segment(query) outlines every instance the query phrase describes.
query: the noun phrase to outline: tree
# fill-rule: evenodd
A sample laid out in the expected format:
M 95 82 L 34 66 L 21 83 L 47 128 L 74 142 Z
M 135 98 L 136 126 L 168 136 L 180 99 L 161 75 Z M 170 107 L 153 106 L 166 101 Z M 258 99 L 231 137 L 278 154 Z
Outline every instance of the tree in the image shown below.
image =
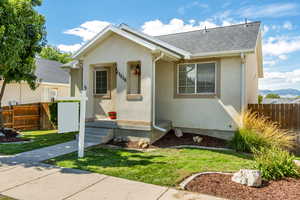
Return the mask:
M 44 17 L 36 11 L 35 7 L 41 5 L 42 1 L 40 0 L 1 0 L 0 3 L 0 75 L 3 82 L 0 91 L 0 108 L 6 85 L 12 82 L 19 82 L 24 81 L 28 83 L 31 89 L 35 89 L 37 86 L 37 78 L 34 73 L 35 71 L 35 57 L 42 49 L 46 42 L 45 19 Z M 2 112 L 0 112 L 0 118 L 1 128 L 3 132 Z
M 39 55 L 40 55 L 40 57 L 51 60 L 54 60 L 60 62 L 64 64 L 70 62 L 72 60 L 71 55 L 70 53 L 64 53 L 60 51 L 57 47 L 52 47 L 54 46 L 46 45 L 48 46 L 44 47 Z
M 265 98 L 279 98 L 281 97 L 277 94 L 273 93 L 268 93 L 270 94 L 267 94 Z
M 262 104 L 263 98 L 263 96 L 262 95 L 258 95 L 258 104 Z

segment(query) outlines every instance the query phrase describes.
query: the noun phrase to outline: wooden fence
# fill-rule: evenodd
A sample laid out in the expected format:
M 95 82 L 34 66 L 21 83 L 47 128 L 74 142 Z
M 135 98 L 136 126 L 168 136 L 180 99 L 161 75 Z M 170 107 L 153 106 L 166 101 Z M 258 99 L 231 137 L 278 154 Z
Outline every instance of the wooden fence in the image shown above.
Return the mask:
M 259 113 L 267 117 L 271 120 L 279 123 L 281 127 L 285 129 L 300 130 L 300 104 L 249 104 L 247 109 L 250 109 Z
M 3 114 L 4 126 L 8 128 L 13 128 L 17 130 L 33 130 L 46 129 L 50 129 L 54 128 L 54 127 L 50 120 L 49 104 L 47 103 L 35 103 L 37 104 L 20 105 L 3 107 Z

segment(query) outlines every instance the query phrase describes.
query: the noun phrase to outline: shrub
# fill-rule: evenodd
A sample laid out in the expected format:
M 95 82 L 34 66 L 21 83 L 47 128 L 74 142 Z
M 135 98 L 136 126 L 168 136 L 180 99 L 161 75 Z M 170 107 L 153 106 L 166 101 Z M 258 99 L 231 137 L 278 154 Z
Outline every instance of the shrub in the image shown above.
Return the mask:
M 287 151 L 281 149 L 277 147 L 273 147 L 269 148 L 260 148 L 259 150 L 255 149 L 253 150 L 254 154 L 254 158 L 256 162 L 256 168 L 261 171 L 262 175 L 263 178 L 267 180 L 275 180 L 280 179 L 286 177 L 293 177 L 295 178 L 300 177 L 300 174 L 299 169 L 294 162 L 295 157 Z
M 287 130 L 280 129 L 278 124 L 269 120 L 265 117 L 257 114 L 259 113 L 255 112 L 248 111 L 243 114 L 243 125 L 236 133 L 231 143 L 236 150 L 241 151 L 249 152 L 253 149 L 257 149 L 261 147 L 269 147 L 274 146 L 279 148 L 288 149 L 292 149 L 295 145 L 295 134 Z
M 50 117 L 50 121 L 56 126 L 57 126 L 57 102 L 54 102 L 49 104 Z
M 252 149 L 258 149 L 262 147 L 266 147 L 271 145 L 259 134 L 252 130 L 248 129 L 242 129 L 244 128 L 240 129 L 235 133 L 235 134 L 230 144 L 236 151 L 244 152 L 248 152 L 248 153 L 252 152 Z

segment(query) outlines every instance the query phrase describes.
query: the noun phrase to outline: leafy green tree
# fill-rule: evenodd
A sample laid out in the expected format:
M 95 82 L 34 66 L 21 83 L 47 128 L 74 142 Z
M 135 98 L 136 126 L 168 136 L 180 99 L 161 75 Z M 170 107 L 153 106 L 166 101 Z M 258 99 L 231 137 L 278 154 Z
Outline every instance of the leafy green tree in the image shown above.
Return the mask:
M 262 95 L 258 95 L 258 104 L 262 104 L 263 98 L 263 96 Z
M 70 53 L 64 53 L 60 51 L 57 47 L 52 47 L 54 46 L 46 45 L 48 46 L 44 47 L 39 55 L 40 55 L 40 57 L 51 60 L 54 60 L 63 63 L 67 63 L 71 61 L 72 60 L 71 55 Z
M 268 93 L 270 94 L 267 94 L 265 98 L 279 98 L 281 97 L 277 94 L 273 93 Z
M 12 82 L 19 82 L 24 81 L 28 83 L 31 89 L 35 89 L 38 83 L 37 78 L 34 73 L 35 71 L 35 57 L 42 49 L 46 42 L 45 19 L 42 15 L 37 12 L 35 8 L 41 5 L 42 1 L 40 0 L 0 0 L 0 74 L 2 81 L 0 92 L 0 108 L 6 85 Z M 0 112 L 0 122 L 2 126 L 2 112 Z

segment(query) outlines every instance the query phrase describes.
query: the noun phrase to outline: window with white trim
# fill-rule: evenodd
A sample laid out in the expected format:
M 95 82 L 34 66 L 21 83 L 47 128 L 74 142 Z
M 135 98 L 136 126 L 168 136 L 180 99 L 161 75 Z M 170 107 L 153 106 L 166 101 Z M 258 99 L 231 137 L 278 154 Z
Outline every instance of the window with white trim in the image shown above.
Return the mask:
M 212 62 L 208 63 L 204 63 L 186 64 L 182 64 L 178 65 L 178 77 L 177 90 L 178 94 L 215 94 L 216 92 L 216 64 L 215 62 Z
M 94 70 L 94 94 L 101 95 L 106 95 L 108 92 L 108 71 L 109 70 L 105 69 Z

